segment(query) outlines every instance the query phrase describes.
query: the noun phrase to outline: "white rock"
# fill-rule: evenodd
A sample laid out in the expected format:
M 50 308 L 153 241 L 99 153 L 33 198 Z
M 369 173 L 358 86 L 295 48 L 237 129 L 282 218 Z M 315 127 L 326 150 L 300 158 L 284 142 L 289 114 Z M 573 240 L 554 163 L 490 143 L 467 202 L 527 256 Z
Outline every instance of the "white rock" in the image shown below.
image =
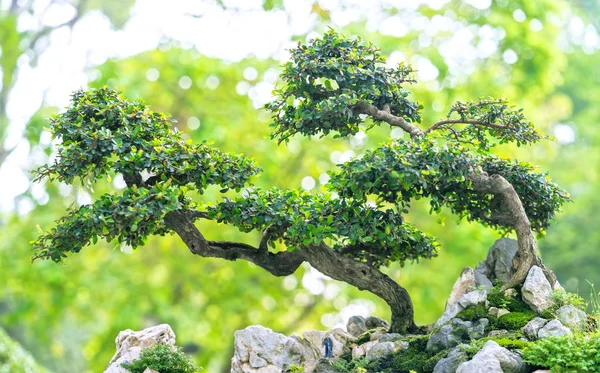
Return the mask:
M 175 345 L 175 334 L 169 325 L 165 324 L 161 324 L 153 327 L 147 328 L 141 331 L 136 332 L 128 329 L 119 333 L 116 339 L 116 352 L 104 373 L 131 373 L 120 365 L 123 363 L 132 362 L 140 357 L 142 349 L 156 345 Z
M 368 351 L 379 342 L 375 341 L 370 341 L 359 346 L 355 346 L 352 350 L 352 353 L 353 359 L 357 359 L 360 357 L 365 356 Z
M 571 330 L 564 326 L 562 324 L 559 320 L 551 320 L 543 327 L 538 331 L 538 338 L 543 339 L 541 338 L 552 337 L 571 336 L 572 334 Z
M 367 351 L 366 356 L 370 358 L 376 358 L 384 356 L 402 351 L 408 348 L 409 343 L 405 341 L 397 341 L 395 342 L 381 342 L 376 344 L 371 348 Z
M 549 282 L 546 278 L 541 268 L 537 266 L 532 266 L 526 278 L 521 291 L 523 301 L 531 307 L 535 311 L 539 313 L 553 305 L 552 290 L 551 284 Z
M 456 302 L 449 306 L 439 319 L 438 319 L 434 325 L 434 329 L 437 329 L 451 321 L 454 318 L 463 310 L 468 307 L 480 304 L 485 304 L 487 301 L 487 290 L 477 290 L 468 293 L 464 295 Z
M 548 322 L 548 320 L 538 317 L 536 317 L 528 322 L 525 326 L 521 328 L 521 330 L 525 336 L 531 340 L 534 340 L 538 338 L 538 333 L 541 328 L 545 326 Z
M 483 372 L 490 373 L 518 373 L 527 371 L 520 356 L 500 346 L 495 341 L 488 341 L 480 351 L 475 355 L 471 361 L 461 363 L 455 373 L 479 373 Z
M 565 305 L 557 310 L 555 313 L 556 318 L 565 326 L 573 330 L 583 331 L 586 326 L 587 322 L 587 316 L 585 312 L 571 305 Z
M 500 308 L 501 309 L 494 307 L 490 307 L 488 311 L 488 313 L 489 315 L 497 318 L 503 315 L 510 313 L 508 310 Z
M 477 286 L 475 278 L 475 274 L 474 270 L 470 267 L 466 267 L 462 272 L 459 277 L 454 284 L 450 295 L 446 303 L 446 310 L 450 306 L 455 303 L 463 296 L 469 292 L 474 290 Z

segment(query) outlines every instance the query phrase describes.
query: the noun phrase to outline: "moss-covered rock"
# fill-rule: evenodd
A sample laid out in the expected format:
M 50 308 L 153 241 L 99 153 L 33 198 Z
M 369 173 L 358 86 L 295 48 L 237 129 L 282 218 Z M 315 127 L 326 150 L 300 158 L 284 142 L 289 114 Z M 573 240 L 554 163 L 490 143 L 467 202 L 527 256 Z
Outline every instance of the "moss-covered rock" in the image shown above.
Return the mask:
M 479 320 L 483 318 L 488 318 L 488 312 L 487 307 L 483 304 L 478 304 L 467 308 L 457 314 L 456 318 L 466 321 L 475 321 Z
M 13 340 L 0 328 L 0 372 L 21 373 L 50 373 L 49 371 L 37 364 L 30 354 L 25 351 L 18 343 Z
M 538 315 L 534 312 L 530 310 L 525 312 L 513 312 L 503 315 L 499 317 L 493 321 L 493 325 L 494 329 L 505 329 L 511 331 L 515 331 L 519 330 L 527 324 L 530 320 L 534 319 Z

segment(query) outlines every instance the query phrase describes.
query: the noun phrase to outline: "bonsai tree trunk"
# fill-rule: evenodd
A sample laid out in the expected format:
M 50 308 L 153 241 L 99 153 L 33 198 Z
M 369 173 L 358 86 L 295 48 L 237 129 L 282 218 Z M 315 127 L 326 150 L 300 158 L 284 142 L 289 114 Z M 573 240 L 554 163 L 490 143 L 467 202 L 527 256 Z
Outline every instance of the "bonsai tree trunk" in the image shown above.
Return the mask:
M 347 258 L 324 244 L 307 246 L 302 251 L 270 253 L 263 244 L 256 247 L 242 243 L 207 240 L 194 224 L 194 220 L 203 216 L 203 213 L 194 211 L 174 211 L 166 215 L 165 222 L 168 227 L 179 235 L 192 253 L 204 257 L 220 258 L 233 261 L 240 259 L 250 261 L 276 276 L 286 276 L 292 274 L 305 260 L 323 274 L 340 281 L 346 282 L 362 290 L 368 291 L 382 298 L 391 307 L 392 317 L 390 331 L 399 333 L 414 332 L 418 330 L 414 322 L 414 313 L 412 301 L 407 291 L 384 273 L 366 263 Z

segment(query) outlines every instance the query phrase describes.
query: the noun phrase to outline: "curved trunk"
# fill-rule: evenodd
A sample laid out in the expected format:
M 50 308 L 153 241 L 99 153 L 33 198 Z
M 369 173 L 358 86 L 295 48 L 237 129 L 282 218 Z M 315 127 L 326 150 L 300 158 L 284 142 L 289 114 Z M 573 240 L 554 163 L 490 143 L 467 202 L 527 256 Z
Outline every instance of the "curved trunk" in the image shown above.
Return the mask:
M 366 290 L 382 298 L 391 307 L 392 319 L 390 331 L 398 333 L 414 332 L 418 329 L 414 322 L 414 311 L 412 301 L 407 291 L 401 286 L 389 277 L 377 269 L 366 264 L 343 256 L 326 246 L 312 246 L 306 248 L 306 260 L 318 271 L 334 279 L 348 283 L 356 287 L 360 290 Z
M 518 244 L 518 250 L 513 260 L 513 265 L 515 272 L 509 281 L 503 285 L 503 289 L 507 289 L 523 283 L 531 267 L 536 265 L 543 269 L 546 277 L 553 286 L 556 281 L 556 277 L 552 271 L 545 267 L 538 253 L 537 243 L 531 229 L 531 225 L 520 199 L 513 186 L 505 178 L 500 175 L 492 175 L 490 176 L 486 173 L 474 173 L 469 176 L 475 190 L 482 193 L 495 195 L 502 199 L 508 211 L 508 216 L 502 216 L 496 218 L 507 224 L 511 225 L 517 234 Z M 494 216 L 490 219 L 494 220 Z

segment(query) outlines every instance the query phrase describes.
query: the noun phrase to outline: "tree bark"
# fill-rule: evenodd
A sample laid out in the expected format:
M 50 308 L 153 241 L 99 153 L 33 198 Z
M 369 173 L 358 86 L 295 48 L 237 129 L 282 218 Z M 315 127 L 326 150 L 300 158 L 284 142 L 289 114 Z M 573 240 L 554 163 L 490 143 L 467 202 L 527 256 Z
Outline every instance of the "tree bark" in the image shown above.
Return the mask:
M 297 251 L 272 253 L 263 248 L 235 242 L 213 241 L 207 240 L 197 228 L 194 223 L 195 218 L 203 215 L 193 211 L 172 211 L 165 216 L 165 222 L 168 227 L 179 235 L 192 253 L 204 257 L 220 258 L 233 261 L 240 259 L 246 260 L 259 266 L 276 276 L 286 276 L 292 274 L 305 261 L 325 275 L 337 280 L 345 282 L 356 287 L 360 290 L 366 290 L 380 297 L 390 306 L 392 314 L 392 321 L 390 331 L 399 333 L 416 332 L 418 329 L 414 322 L 414 312 L 411 298 L 406 290 L 382 272 L 366 263 L 354 260 L 346 257 L 325 245 L 312 245 Z

